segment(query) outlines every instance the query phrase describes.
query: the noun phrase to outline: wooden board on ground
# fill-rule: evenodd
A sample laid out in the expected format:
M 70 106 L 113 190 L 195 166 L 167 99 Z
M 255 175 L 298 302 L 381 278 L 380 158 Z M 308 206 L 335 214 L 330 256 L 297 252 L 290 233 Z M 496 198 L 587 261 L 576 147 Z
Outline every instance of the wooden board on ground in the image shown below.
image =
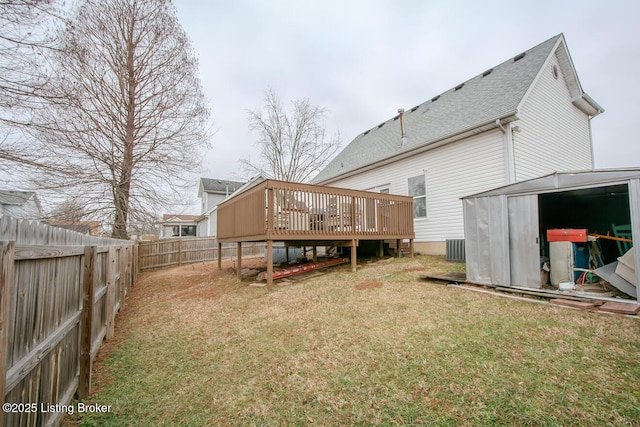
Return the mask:
M 422 280 L 433 280 L 444 281 L 450 283 L 454 282 L 455 283 L 466 283 L 466 273 L 459 273 L 453 272 L 451 273 L 447 273 L 439 275 L 426 275 L 421 277 Z
M 587 302 L 571 300 L 563 299 L 550 299 L 549 303 L 557 305 L 575 308 L 582 309 L 595 309 L 595 304 L 591 302 Z
M 633 315 L 637 315 L 640 311 L 640 304 L 627 303 L 607 302 L 598 308 L 602 311 L 624 314 Z

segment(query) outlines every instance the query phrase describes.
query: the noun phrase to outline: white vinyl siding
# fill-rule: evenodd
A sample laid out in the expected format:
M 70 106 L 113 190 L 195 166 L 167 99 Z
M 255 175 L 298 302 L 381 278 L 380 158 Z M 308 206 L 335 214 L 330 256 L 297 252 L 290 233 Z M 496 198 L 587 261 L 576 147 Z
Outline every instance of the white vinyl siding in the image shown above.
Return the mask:
M 226 199 L 226 197 L 224 194 L 210 193 L 205 192 L 203 199 L 202 209 L 201 213 L 204 213 L 212 208 L 216 206 Z
M 415 218 L 414 227 L 417 242 L 432 242 L 443 241 L 449 238 L 463 238 L 464 233 L 461 197 L 470 195 L 491 189 L 505 184 L 504 149 L 504 136 L 500 130 L 495 129 L 431 150 L 416 155 L 360 174 L 331 183 L 332 186 L 356 189 L 366 189 L 384 183 L 390 183 L 389 188 L 391 194 L 408 195 L 408 178 L 420 175 L 425 176 L 428 187 L 426 204 L 428 208 L 428 218 Z
M 571 103 L 571 97 L 555 53 L 542 69 L 539 77 L 525 100 L 519 113 L 520 120 L 513 124 L 518 128 L 513 134 L 515 173 L 516 181 L 526 180 L 557 171 L 585 170 L 593 168 L 592 150 L 589 117 Z M 553 66 L 557 68 L 558 78 L 553 78 Z
M 6 215 L 17 219 L 38 220 L 42 218 L 42 214 L 36 200 L 32 197 L 21 205 L 0 205 L 0 215 Z

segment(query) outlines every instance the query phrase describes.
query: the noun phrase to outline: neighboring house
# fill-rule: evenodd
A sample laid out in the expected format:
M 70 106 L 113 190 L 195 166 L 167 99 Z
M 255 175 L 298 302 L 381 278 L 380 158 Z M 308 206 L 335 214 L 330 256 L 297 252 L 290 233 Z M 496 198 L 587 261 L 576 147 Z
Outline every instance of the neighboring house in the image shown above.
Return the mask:
M 0 214 L 10 216 L 17 219 L 38 220 L 42 218 L 42 209 L 36 193 L 32 192 L 5 190 L 0 190 Z
M 594 167 L 590 119 L 605 111 L 583 91 L 567 48 L 564 36 L 560 34 L 407 111 L 398 110 L 398 115 L 360 134 L 311 181 L 317 184 L 414 196 L 415 250 L 427 254 L 445 254 L 445 240 L 464 238 L 463 215 L 461 197 L 561 170 L 588 170 Z
M 215 236 L 217 228 L 217 214 L 216 209 L 218 204 L 242 187 L 245 183 L 241 182 L 217 179 L 201 178 L 199 185 L 198 196 L 201 200 L 201 214 L 197 221 L 197 236 Z
M 102 226 L 101 222 L 97 221 L 67 221 L 49 220 L 44 222 L 49 225 L 77 232 L 83 234 L 94 236 L 100 236 L 102 231 Z
M 197 220 L 201 217 L 196 215 L 186 215 L 164 214 L 161 224 L 161 238 L 192 237 L 196 237 Z

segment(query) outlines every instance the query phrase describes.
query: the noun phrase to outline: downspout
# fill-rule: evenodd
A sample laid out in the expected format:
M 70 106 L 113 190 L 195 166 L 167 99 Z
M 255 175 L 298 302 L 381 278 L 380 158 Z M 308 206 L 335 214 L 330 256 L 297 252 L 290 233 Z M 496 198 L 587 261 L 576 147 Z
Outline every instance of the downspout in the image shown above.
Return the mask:
M 510 184 L 515 182 L 515 166 L 513 144 L 513 138 L 512 133 L 511 122 L 507 122 L 506 129 L 502 124 L 499 118 L 496 121 L 496 126 L 501 130 L 504 135 L 504 147 L 505 169 L 505 184 Z
M 594 150 L 592 132 L 592 128 L 591 121 L 594 116 L 588 115 L 588 123 L 589 137 L 591 153 L 591 170 L 595 170 L 595 161 Z

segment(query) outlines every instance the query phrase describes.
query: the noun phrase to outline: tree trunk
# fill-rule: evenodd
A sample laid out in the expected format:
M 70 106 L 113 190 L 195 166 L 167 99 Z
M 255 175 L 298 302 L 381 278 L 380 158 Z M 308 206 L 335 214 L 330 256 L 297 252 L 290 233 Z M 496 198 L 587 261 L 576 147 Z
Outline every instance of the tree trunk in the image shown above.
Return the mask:
M 129 208 L 129 202 L 133 164 L 133 159 L 135 130 L 136 88 L 135 63 L 135 46 L 133 41 L 135 20 L 132 18 L 127 41 L 126 84 L 127 89 L 126 108 L 127 113 L 125 125 L 125 132 L 123 152 L 120 175 L 118 184 L 115 190 L 115 217 L 113 229 L 113 238 L 129 239 L 127 228 Z

